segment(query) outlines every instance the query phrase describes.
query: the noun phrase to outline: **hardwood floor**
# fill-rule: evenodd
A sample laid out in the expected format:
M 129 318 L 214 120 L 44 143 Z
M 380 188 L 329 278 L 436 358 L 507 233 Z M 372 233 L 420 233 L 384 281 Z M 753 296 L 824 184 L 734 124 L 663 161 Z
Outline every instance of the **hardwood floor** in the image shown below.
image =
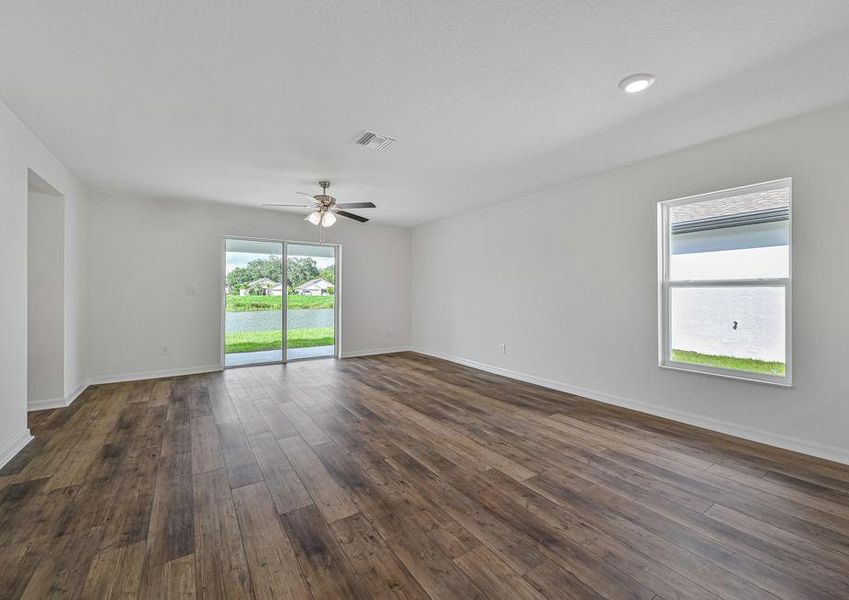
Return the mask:
M 31 414 L 36 439 L 0 472 L 0 594 L 4 598 L 488 598 L 522 599 L 589 598 L 699 599 L 849 598 L 849 468 L 570 396 L 411 353 L 375 357 L 236 369 L 221 373 L 91 387 L 70 408 Z

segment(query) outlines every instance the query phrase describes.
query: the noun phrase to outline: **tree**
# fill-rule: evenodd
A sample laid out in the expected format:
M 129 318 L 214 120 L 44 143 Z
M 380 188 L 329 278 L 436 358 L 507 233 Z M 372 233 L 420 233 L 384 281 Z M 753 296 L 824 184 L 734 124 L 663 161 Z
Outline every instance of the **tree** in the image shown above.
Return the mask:
M 275 282 L 281 282 L 283 278 L 281 256 L 272 256 L 266 259 L 254 259 L 242 267 L 238 267 L 229 272 L 226 278 L 231 294 L 238 294 L 240 289 L 246 288 L 248 284 L 262 278 L 267 278 Z M 333 267 L 323 270 L 322 273 L 330 272 L 331 280 L 320 274 L 315 259 L 310 257 L 295 257 L 288 260 L 287 293 L 292 294 L 294 288 L 308 281 L 322 277 L 335 284 L 335 271 Z
M 326 267 L 320 271 L 319 276 L 329 282 L 335 284 L 335 265 L 331 265 Z
M 282 282 L 282 264 L 281 257 L 277 256 L 272 256 L 266 259 L 255 259 L 251 261 L 244 267 L 237 267 L 228 273 L 226 278 L 232 294 L 237 294 L 239 289 L 244 288 L 251 282 L 264 277 L 276 282 Z
M 315 259 L 311 257 L 296 257 L 289 259 L 288 272 L 288 285 L 294 288 L 310 280 L 316 279 L 320 276 Z

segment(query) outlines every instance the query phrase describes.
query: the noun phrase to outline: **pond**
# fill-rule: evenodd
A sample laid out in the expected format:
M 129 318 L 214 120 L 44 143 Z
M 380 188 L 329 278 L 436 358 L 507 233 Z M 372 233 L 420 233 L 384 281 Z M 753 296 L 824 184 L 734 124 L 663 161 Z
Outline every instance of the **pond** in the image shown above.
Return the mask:
M 225 331 L 231 333 L 246 331 L 263 331 L 278 330 L 282 328 L 282 312 L 274 309 L 269 311 L 262 311 L 226 312 Z M 288 329 L 330 327 L 334 326 L 334 309 L 296 309 L 288 311 Z

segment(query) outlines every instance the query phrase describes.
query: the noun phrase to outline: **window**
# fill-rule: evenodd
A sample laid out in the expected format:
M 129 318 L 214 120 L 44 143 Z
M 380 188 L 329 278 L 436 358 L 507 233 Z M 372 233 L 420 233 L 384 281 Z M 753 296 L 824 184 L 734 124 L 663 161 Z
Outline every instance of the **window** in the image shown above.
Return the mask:
M 791 384 L 791 179 L 775 181 L 659 203 L 659 365 L 666 367 L 786 385 Z

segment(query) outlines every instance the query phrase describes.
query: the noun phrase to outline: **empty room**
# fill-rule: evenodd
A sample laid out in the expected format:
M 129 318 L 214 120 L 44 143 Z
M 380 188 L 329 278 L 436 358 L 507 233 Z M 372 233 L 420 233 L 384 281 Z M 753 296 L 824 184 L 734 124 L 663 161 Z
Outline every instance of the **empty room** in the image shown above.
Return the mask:
M 849 2 L 841 0 L 615 0 L 213 2 L 0 0 L 0 253 L 4 275 L 0 304 L 0 599 L 250 599 L 757 600 L 849 598 L 849 170 Z

